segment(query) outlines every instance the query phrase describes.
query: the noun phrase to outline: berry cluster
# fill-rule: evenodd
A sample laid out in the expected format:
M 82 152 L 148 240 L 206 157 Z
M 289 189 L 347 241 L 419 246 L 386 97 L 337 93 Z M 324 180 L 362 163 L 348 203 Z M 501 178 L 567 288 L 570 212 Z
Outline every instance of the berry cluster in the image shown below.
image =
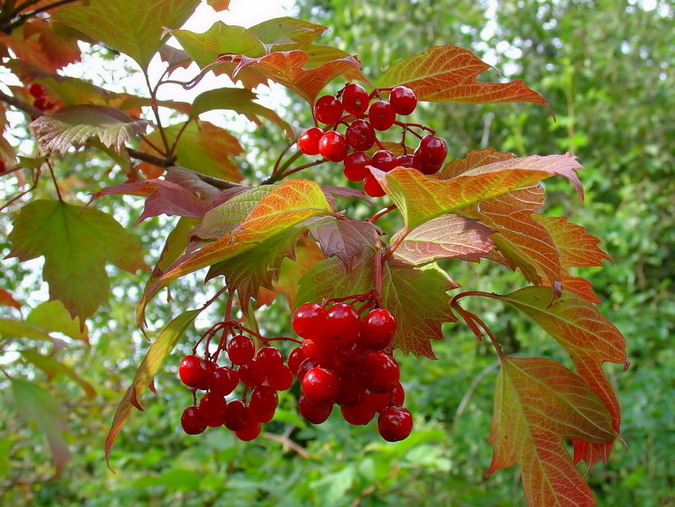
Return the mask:
M 267 345 L 257 350 L 252 339 L 240 332 L 247 332 L 264 341 L 271 341 L 231 320 L 214 325 L 202 338 L 208 336 L 206 349 L 215 332 L 224 331 L 216 352 L 203 358 L 196 355 L 196 345 L 192 354 L 182 358 L 179 367 L 179 376 L 184 384 L 193 389 L 194 404 L 184 409 L 180 423 L 187 434 L 200 434 L 208 427 L 224 426 L 235 433 L 240 440 L 248 441 L 256 438 L 261 433 L 261 423 L 270 422 L 278 405 L 277 391 L 290 389 L 293 381 L 293 375 L 279 348 Z M 226 350 L 230 365 L 220 366 L 217 361 L 221 350 Z M 240 383 L 244 385 L 241 399 L 226 400 L 237 388 Z M 197 403 L 196 390 L 207 391 Z M 228 340 L 228 333 L 234 334 Z
M 327 130 L 316 127 L 309 128 L 302 133 L 297 142 L 300 151 L 308 155 L 320 155 L 333 162 L 343 162 L 343 172 L 348 179 L 355 182 L 364 180 L 364 192 L 373 197 L 384 196 L 384 192 L 367 167 L 372 166 L 386 172 L 399 166 L 418 170 L 426 174 L 437 173 L 448 153 L 447 143 L 434 135 L 434 131 L 422 125 L 397 121 L 397 115 L 406 116 L 416 110 L 417 98 L 413 90 L 405 86 L 375 89 L 370 95 L 360 84 L 349 83 L 336 96 L 328 95 L 320 97 L 314 105 L 314 117 L 316 121 L 329 126 Z M 377 136 L 376 131 L 386 131 L 395 125 L 402 129 L 401 144 L 404 153 L 398 156 L 387 150 Z M 412 154 L 408 154 L 405 136 L 408 131 L 420 139 L 419 144 Z M 389 101 L 380 99 L 383 92 L 389 92 Z M 414 128 L 432 133 L 422 137 Z M 337 130 L 340 125 L 347 126 L 344 135 Z M 380 149 L 371 154 L 375 145 Z
M 290 352 L 288 365 L 301 383 L 301 395 L 298 402 L 299 413 L 313 424 L 323 423 L 331 414 L 334 404 L 339 405 L 342 415 L 347 422 L 354 425 L 367 425 L 379 411 L 378 424 L 379 433 L 385 440 L 393 442 L 406 439 L 412 429 L 412 417 L 409 411 L 402 407 L 405 395 L 400 379 L 399 365 L 389 351 L 396 328 L 396 321 L 388 310 L 381 308 L 370 310 L 363 319 L 353 306 L 342 302 L 338 302 L 329 307 L 315 303 L 307 303 L 300 306 L 293 315 L 292 324 L 294 331 L 303 338 L 302 345 Z
M 28 86 L 28 90 L 30 94 L 34 99 L 33 106 L 42 111 L 45 111 L 56 107 L 56 103 L 48 101 L 48 100 L 45 96 L 46 89 L 42 84 L 33 83 Z

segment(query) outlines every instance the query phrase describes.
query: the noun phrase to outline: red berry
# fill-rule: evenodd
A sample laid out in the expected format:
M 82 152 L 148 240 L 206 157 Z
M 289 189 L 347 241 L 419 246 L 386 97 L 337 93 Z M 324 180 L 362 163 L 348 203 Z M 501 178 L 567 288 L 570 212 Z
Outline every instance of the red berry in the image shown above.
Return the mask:
M 228 356 L 232 364 L 239 365 L 250 362 L 253 358 L 255 353 L 255 345 L 251 339 L 243 335 L 236 335 L 230 339 L 227 349 Z
M 348 155 L 347 155 L 344 161 L 344 166 L 343 171 L 345 175 L 349 180 L 354 182 L 363 180 L 369 173 L 367 166 L 371 164 L 371 160 L 369 156 L 362 152 L 354 152 Z
M 179 375 L 181 380 L 186 386 L 196 388 L 206 383 L 209 375 L 209 371 L 206 360 L 193 355 L 188 355 L 181 360 L 179 366 Z
M 213 393 L 207 393 L 200 399 L 199 407 L 202 418 L 209 427 L 217 427 L 223 424 L 227 403 L 224 397 Z
M 368 398 L 371 405 L 375 410 L 375 411 L 380 412 L 386 408 L 391 404 L 392 391 L 386 391 L 384 392 L 371 392 L 367 393 Z
M 413 423 L 412 417 L 409 411 L 405 408 L 392 406 L 385 409 L 381 412 L 378 418 L 378 430 L 381 436 L 386 440 L 390 442 L 394 442 L 402 440 L 408 437 L 412 431 Z
M 319 362 L 325 362 L 335 353 L 335 343 L 327 340 L 313 340 L 305 339 L 303 341 L 302 348 L 305 356 L 314 359 Z
M 225 396 L 229 395 L 237 387 L 239 380 L 239 376 L 238 372 L 229 367 L 219 367 L 210 372 L 208 383 L 208 388 L 210 392 L 218 395 Z
M 281 368 L 283 364 L 283 355 L 280 350 L 275 347 L 269 346 L 265 346 L 258 350 L 256 357 L 256 361 L 264 372 L 269 375 Z
M 413 155 L 401 155 L 395 158 L 395 167 L 402 167 L 419 169 L 419 163 Z
M 301 346 L 292 350 L 289 355 L 288 360 L 288 366 L 292 374 L 297 374 L 298 368 L 299 366 L 306 357 L 303 351 Z
M 375 392 L 383 392 L 390 391 L 395 388 L 400 378 L 400 372 L 398 364 L 392 356 L 382 351 L 378 351 L 367 354 L 361 364 L 363 375 L 363 383 L 368 390 Z
M 368 195 L 372 197 L 377 197 L 384 196 L 385 192 L 379 183 L 372 174 L 368 174 L 364 180 L 364 192 Z
M 4 173 L 6 169 L 6 165 L 4 161 L 2 160 L 0 160 L 0 174 Z
M 357 338 L 360 326 L 360 320 L 359 315 L 353 307 L 344 303 L 337 303 L 330 308 L 326 315 L 326 325 L 329 338 L 338 343 L 344 345 L 352 342 Z
M 293 374 L 290 369 L 287 365 L 282 365 L 282 367 L 276 371 L 272 376 L 268 374 L 267 379 L 269 386 L 278 391 L 286 390 L 290 388 L 293 382 Z
M 396 113 L 389 102 L 383 101 L 375 101 L 370 107 L 368 113 L 368 117 L 371 124 L 375 130 L 384 131 L 389 129 L 395 121 Z
M 335 359 L 340 361 L 348 366 L 354 366 L 361 362 L 365 357 L 367 350 L 359 340 L 357 340 L 346 346 L 338 348 Z
M 298 410 L 301 415 L 312 424 L 320 424 L 326 421 L 332 412 L 333 406 L 332 404 L 317 405 L 308 400 L 304 395 L 301 395 L 298 401 Z
M 323 338 L 323 330 L 325 326 L 325 319 L 326 313 L 323 307 L 315 303 L 305 303 L 296 309 L 292 317 L 292 326 L 294 331 L 303 338 L 313 340 Z
M 298 147 L 305 155 L 319 155 L 319 142 L 324 133 L 319 127 L 313 127 L 304 131 L 297 140 Z
M 227 404 L 224 417 L 224 423 L 226 427 L 232 431 L 237 431 L 242 429 L 248 425 L 250 418 L 251 420 L 250 409 L 240 400 L 234 400 Z
M 404 115 L 409 115 L 415 110 L 417 103 L 417 98 L 415 92 L 411 89 L 405 86 L 397 86 L 392 89 L 389 100 L 392 107 L 397 114 Z
M 348 145 L 343 135 L 335 131 L 329 131 L 323 135 L 319 142 L 319 150 L 321 155 L 328 160 L 335 162 L 339 162 L 343 161 L 347 154 L 348 150 Z
M 258 362 L 253 360 L 240 366 L 238 371 L 241 381 L 248 386 L 252 387 L 256 387 L 262 384 L 265 380 L 266 374 L 264 370 L 262 370 Z
M 44 112 L 47 108 L 48 110 L 49 102 L 43 97 L 39 97 L 37 98 L 36 98 L 33 104 L 36 108 Z
M 311 369 L 319 366 L 319 362 L 311 358 L 307 358 L 298 366 L 298 370 L 296 376 L 301 383 L 307 372 Z
M 431 175 L 429 174 L 434 174 L 438 172 L 442 166 L 442 164 L 438 164 L 427 162 L 422 162 L 420 165 L 419 170 L 424 174 Z
M 181 416 L 181 425 L 185 433 L 192 435 L 199 434 L 203 432 L 206 429 L 207 425 L 200 412 L 199 407 L 195 406 L 188 406 L 183 412 Z
M 427 135 L 421 139 L 416 152 L 419 156 L 420 161 L 423 165 L 425 163 L 432 164 L 442 164 L 446 157 L 448 152 L 447 143 L 442 139 L 432 135 Z
M 375 152 L 372 158 L 372 165 L 377 168 L 385 172 L 389 171 L 396 167 L 396 158 L 393 153 L 387 150 L 380 150 Z
M 339 391 L 339 380 L 337 376 L 333 371 L 326 368 L 316 367 L 308 371 L 302 380 L 301 385 L 303 395 L 312 403 L 319 405 L 334 403 Z
M 248 405 L 252 415 L 258 422 L 269 422 L 273 417 L 279 401 L 277 393 L 272 387 L 266 386 L 259 386 L 252 391 Z
M 254 420 L 249 420 L 246 426 L 239 430 L 235 431 L 235 434 L 238 439 L 242 441 L 249 441 L 253 440 L 258 437 L 261 431 L 261 423 Z
M 370 149 L 375 142 L 376 136 L 374 129 L 367 121 L 359 119 L 351 123 L 351 124 L 346 130 L 345 134 L 348 145 L 358 151 L 364 151 Z
M 341 407 L 341 412 L 344 418 L 349 424 L 356 425 L 367 425 L 372 420 L 375 415 L 376 411 L 372 405 L 371 405 L 369 397 L 364 395 L 358 404 L 351 406 L 345 406 Z
M 372 311 L 365 317 L 361 323 L 360 330 L 360 341 L 366 348 L 374 350 L 381 350 L 387 348 L 390 344 L 396 330 L 396 321 L 390 311 L 385 309 L 380 308 Z
M 359 375 L 352 369 L 351 373 L 340 377 L 339 392 L 335 402 L 341 406 L 353 406 L 361 402 L 366 393 L 365 388 L 362 383 Z
M 349 83 L 345 88 L 342 94 L 342 100 L 344 108 L 350 114 L 357 116 L 364 114 L 368 107 L 369 101 L 369 96 L 366 90 L 361 85 L 353 83 Z
M 335 96 L 327 95 L 319 98 L 314 106 L 314 117 L 320 122 L 326 124 L 334 124 L 341 118 L 343 110 L 342 104 Z
M 391 404 L 394 406 L 402 406 L 405 400 L 405 392 L 403 387 L 399 382 L 396 387 L 392 390 L 391 397 Z
M 44 96 L 46 90 L 45 86 L 40 84 L 35 83 L 29 85 L 28 90 L 31 96 L 32 95 L 36 99 Z

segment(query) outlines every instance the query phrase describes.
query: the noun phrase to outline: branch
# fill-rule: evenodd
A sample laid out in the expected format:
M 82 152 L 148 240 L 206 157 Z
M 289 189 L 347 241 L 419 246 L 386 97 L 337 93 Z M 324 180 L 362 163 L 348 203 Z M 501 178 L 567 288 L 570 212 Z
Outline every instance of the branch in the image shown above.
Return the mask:
M 22 25 L 29 19 L 49 10 L 68 4 L 73 3 L 80 0 L 60 0 L 50 4 L 41 7 L 29 12 L 16 16 L 22 10 L 34 4 L 38 3 L 37 0 L 28 0 L 17 7 L 15 11 L 10 15 L 9 19 L 15 18 L 13 21 L 6 21 L 0 24 L 0 30 L 9 35 L 16 28 Z
M 0 91 L 0 101 L 4 102 L 28 114 L 33 118 L 43 115 L 43 112 L 39 109 L 21 100 L 6 94 Z

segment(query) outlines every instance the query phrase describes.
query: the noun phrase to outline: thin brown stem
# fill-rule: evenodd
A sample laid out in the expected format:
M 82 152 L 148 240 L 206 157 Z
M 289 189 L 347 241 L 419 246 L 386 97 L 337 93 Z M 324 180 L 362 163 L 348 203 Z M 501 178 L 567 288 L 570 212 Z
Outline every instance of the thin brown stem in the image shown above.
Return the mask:
M 382 264 L 383 260 L 382 253 L 382 244 L 378 232 L 374 231 L 375 236 L 376 250 L 374 256 L 374 267 L 375 289 L 375 300 L 379 307 L 382 307 L 381 299 L 382 287 Z
M 34 175 L 33 182 L 30 188 L 18 194 L 5 203 L 1 208 L 0 206 L 0 211 L 2 211 L 21 198 L 35 189 L 38 183 L 40 176 L 40 170 L 35 170 Z
M 0 100 L 26 113 L 33 118 L 41 116 L 44 113 L 39 109 L 21 100 L 6 94 L 0 91 Z
M 405 238 L 409 234 L 409 230 L 406 228 L 404 228 L 401 233 L 395 241 L 389 248 L 384 255 L 382 259 L 382 263 L 386 261 L 392 256 L 395 251 L 400 245 Z
M 310 459 L 313 457 L 305 449 L 295 442 L 284 436 L 266 432 L 262 433 L 262 437 L 271 440 L 275 441 L 289 448 L 294 451 L 301 456 L 306 459 Z
M 386 214 L 397 208 L 396 204 L 392 204 L 382 209 L 370 217 L 371 218 L 366 219 L 367 222 L 373 223 Z
M 162 141 L 165 149 L 165 153 L 170 153 L 170 146 L 167 139 L 166 134 L 162 125 L 159 113 L 156 96 L 154 93 L 154 89 L 151 84 L 149 78 L 148 72 L 144 68 L 143 73 L 148 90 L 151 96 L 151 108 L 153 112 L 158 130 L 159 130 Z
M 183 124 L 177 134 L 167 154 L 168 158 L 173 159 L 174 157 L 175 150 L 179 141 L 185 130 L 193 118 L 189 117 Z
M 280 175 L 276 180 L 277 181 L 281 180 L 293 174 L 308 168 L 312 167 L 317 166 L 328 161 L 324 158 L 319 160 L 299 166 Z
M 155 145 L 146 135 L 142 134 L 140 134 L 140 138 L 149 146 L 162 156 L 168 158 L 165 151 Z
M 53 183 L 55 187 L 56 191 L 59 201 L 63 202 L 63 200 L 55 175 L 53 168 L 50 163 L 48 159 L 46 159 L 46 163 L 48 167 Z

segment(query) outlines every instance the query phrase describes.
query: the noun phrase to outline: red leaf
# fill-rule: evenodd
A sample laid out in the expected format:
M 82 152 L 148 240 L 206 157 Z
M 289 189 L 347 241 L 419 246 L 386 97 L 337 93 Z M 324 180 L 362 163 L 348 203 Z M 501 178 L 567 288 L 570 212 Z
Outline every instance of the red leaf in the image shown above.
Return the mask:
M 0 288 L 0 305 L 5 306 L 10 306 L 15 308 L 21 312 L 21 304 L 13 297 L 11 293 L 4 289 Z
M 536 215 L 532 217 L 547 229 L 553 238 L 562 256 L 562 265 L 566 267 L 584 267 L 603 266 L 602 259 L 613 262 L 609 255 L 596 246 L 601 241 L 587 232 L 584 227 L 578 225 L 568 221 L 567 217 L 548 217 L 540 215 Z
M 337 256 L 348 269 L 357 257 L 361 255 L 366 248 L 375 249 L 375 239 L 379 235 L 378 228 L 371 223 L 361 220 L 355 220 L 347 218 L 339 219 L 332 217 L 321 217 L 311 224 L 309 228 L 312 235 L 319 244 L 326 257 Z

